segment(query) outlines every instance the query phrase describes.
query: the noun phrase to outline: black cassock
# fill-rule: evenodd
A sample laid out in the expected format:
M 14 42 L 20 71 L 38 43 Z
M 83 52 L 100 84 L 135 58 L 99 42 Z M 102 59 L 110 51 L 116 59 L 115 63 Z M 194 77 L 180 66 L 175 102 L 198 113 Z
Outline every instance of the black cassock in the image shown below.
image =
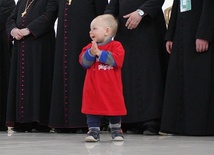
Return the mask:
M 22 18 L 22 14 L 24 11 L 26 6 L 27 0 L 19 0 L 17 5 L 13 12 L 9 18 L 7 23 L 8 35 L 10 35 L 11 30 L 16 27 L 20 29 L 26 27 L 30 30 L 31 34 L 18 41 L 19 40 L 14 40 L 14 47 L 12 53 L 11 66 L 9 82 L 8 101 L 7 116 L 6 120 L 8 126 L 13 126 L 15 122 L 24 123 L 33 122 L 37 122 L 41 124 L 48 125 L 51 96 L 52 81 L 55 40 L 54 22 L 55 22 L 57 15 L 57 0 L 34 0 L 28 9 L 26 14 Z
M 58 20 L 57 37 L 54 70 L 53 85 L 52 102 L 50 116 L 50 121 L 49 126 L 56 128 L 73 128 L 86 127 L 86 116 L 81 113 L 82 95 L 82 91 L 85 74 L 85 70 L 81 66 L 78 61 L 79 55 L 83 47 L 87 45 L 91 40 L 89 36 L 90 23 L 94 17 L 103 13 L 108 1 L 106 0 L 72 0 L 72 2 L 69 6 L 69 0 L 59 0 L 59 9 Z
M 0 0 L 0 127 L 3 126 L 5 126 L 6 110 L 7 97 L 8 83 L 9 72 L 10 64 L 10 54 L 11 54 L 9 42 L 6 31 L 6 25 L 7 19 L 13 10 L 15 6 L 15 4 L 14 0 Z
M 180 11 L 180 0 L 174 0 L 170 22 L 168 31 L 166 35 L 166 40 L 173 41 L 172 54 L 171 52 L 166 83 L 166 88 L 164 101 L 162 122 L 161 129 L 164 132 L 186 135 L 214 135 L 214 62 L 214 11 L 213 12 L 214 5 L 214 0 L 192 0 L 192 10 L 184 12 Z M 209 47 L 208 51 L 200 53 L 196 53 L 196 38 L 209 41 Z
M 105 13 L 110 13 L 117 17 L 119 21 L 119 27 L 118 32 L 115 39 L 120 41 L 123 45 L 125 49 L 125 57 L 124 64 L 122 69 L 122 73 L 124 93 L 125 100 L 127 108 L 127 116 L 123 120 L 124 123 L 129 123 L 146 122 L 152 120 L 156 120 L 160 119 L 162 110 L 165 77 L 168 55 L 166 55 L 164 38 L 166 29 L 165 22 L 163 14 L 162 9 L 163 0 L 111 0 L 110 4 L 107 7 Z M 143 17 L 137 28 L 132 30 L 128 30 L 125 26 L 127 19 L 122 17 L 138 9 L 143 10 L 147 15 Z

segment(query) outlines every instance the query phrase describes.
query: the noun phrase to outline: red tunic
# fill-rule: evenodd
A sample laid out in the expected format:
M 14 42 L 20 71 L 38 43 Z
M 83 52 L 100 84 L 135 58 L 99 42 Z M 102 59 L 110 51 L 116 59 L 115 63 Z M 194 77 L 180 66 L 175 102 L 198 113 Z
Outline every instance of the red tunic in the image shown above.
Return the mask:
M 84 85 L 83 91 L 82 106 L 82 113 L 87 114 L 99 115 L 108 116 L 115 116 L 126 115 L 126 110 L 123 93 L 121 74 L 121 68 L 124 60 L 124 56 L 125 52 L 120 42 L 115 41 L 111 41 L 104 45 L 98 46 L 99 49 L 111 53 L 113 59 L 116 64 L 114 67 L 107 64 L 101 62 L 97 59 L 95 59 L 93 64 L 87 69 Z M 82 57 L 85 52 L 91 47 L 91 43 L 85 47 L 84 47 L 79 57 L 79 62 L 84 66 L 82 63 Z

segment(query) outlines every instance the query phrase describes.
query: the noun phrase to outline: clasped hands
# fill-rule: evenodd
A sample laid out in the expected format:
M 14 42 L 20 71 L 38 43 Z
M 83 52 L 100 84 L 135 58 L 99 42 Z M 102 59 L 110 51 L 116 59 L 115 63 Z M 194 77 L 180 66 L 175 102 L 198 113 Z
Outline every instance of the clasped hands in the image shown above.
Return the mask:
M 28 28 L 18 29 L 19 28 L 14 28 L 13 30 L 12 28 L 11 34 L 16 40 L 20 40 L 24 37 L 30 34 L 30 32 Z
M 91 54 L 95 56 L 99 57 L 101 53 L 101 49 L 100 51 L 97 45 L 96 41 L 92 41 L 92 45 L 90 51 Z

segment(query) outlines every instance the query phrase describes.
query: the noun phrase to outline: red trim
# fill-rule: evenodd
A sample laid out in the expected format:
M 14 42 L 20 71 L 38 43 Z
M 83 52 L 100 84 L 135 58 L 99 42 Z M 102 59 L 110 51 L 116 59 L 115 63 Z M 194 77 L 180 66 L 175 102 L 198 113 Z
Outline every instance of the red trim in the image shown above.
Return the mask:
M 64 99 L 64 120 L 65 118 L 64 126 L 67 127 L 68 125 L 68 77 L 67 73 L 68 69 L 67 65 L 68 59 L 67 61 L 68 52 L 67 54 L 68 50 L 68 49 L 67 45 L 68 47 L 67 39 L 68 41 L 67 31 L 68 27 L 67 22 L 67 14 L 68 6 L 69 6 L 67 1 L 66 3 L 64 13 L 64 55 L 63 59 L 64 58 L 63 62 L 64 62 L 63 68 L 64 72 Z

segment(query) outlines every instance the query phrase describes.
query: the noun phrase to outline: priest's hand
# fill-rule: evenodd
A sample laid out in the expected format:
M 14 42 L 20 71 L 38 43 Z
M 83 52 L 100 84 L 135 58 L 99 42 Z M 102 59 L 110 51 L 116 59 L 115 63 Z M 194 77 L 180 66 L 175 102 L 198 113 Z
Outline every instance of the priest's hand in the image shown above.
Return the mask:
M 196 39 L 196 51 L 199 52 L 204 52 L 208 50 L 209 46 L 209 42 L 206 40 L 200 39 Z
M 24 28 L 19 31 L 21 32 L 23 36 L 26 36 L 30 34 L 30 32 L 28 28 Z
M 130 29 L 131 30 L 136 28 L 139 24 L 142 19 L 141 15 L 140 17 L 139 14 L 136 12 L 138 11 L 135 11 L 131 13 L 124 16 L 122 17 L 127 18 L 127 21 L 125 25 L 127 28 L 128 29 Z
M 11 31 L 11 36 L 12 36 L 17 40 L 19 40 L 23 38 L 23 36 L 20 30 L 21 29 L 15 28 L 14 27 Z
M 172 47 L 173 43 L 172 41 L 167 41 L 166 44 L 166 49 L 169 54 L 171 54 Z

